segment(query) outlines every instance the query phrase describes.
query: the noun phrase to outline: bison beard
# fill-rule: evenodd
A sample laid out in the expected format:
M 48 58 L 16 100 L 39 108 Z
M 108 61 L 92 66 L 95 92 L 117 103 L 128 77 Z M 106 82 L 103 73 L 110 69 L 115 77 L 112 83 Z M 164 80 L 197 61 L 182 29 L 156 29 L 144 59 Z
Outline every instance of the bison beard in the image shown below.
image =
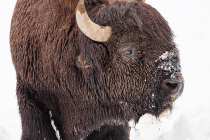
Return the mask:
M 103 42 L 94 41 L 85 35 L 80 29 L 77 24 L 76 17 L 76 8 L 79 1 L 67 0 L 42 0 L 32 0 L 28 1 L 22 0 L 18 0 L 15 8 L 11 26 L 10 43 L 13 62 L 16 70 L 17 80 L 17 94 L 19 107 L 22 123 L 22 140 L 38 140 L 43 139 L 50 140 L 54 140 L 58 139 L 54 130 L 51 124 L 51 120 L 53 120 L 62 140 L 77 140 L 81 139 L 86 140 L 128 140 L 129 134 L 128 122 L 132 119 L 138 121 L 139 117 L 146 113 L 150 113 L 158 117 L 165 109 L 172 109 L 172 102 L 182 93 L 183 87 L 183 79 L 181 73 L 179 61 L 179 54 L 173 41 L 173 34 L 167 23 L 161 15 L 152 7 L 140 1 L 132 2 L 121 1 L 117 2 L 104 0 L 85 0 L 85 5 L 88 15 L 93 22 L 101 26 L 107 26 L 111 27 L 112 34 L 107 41 Z

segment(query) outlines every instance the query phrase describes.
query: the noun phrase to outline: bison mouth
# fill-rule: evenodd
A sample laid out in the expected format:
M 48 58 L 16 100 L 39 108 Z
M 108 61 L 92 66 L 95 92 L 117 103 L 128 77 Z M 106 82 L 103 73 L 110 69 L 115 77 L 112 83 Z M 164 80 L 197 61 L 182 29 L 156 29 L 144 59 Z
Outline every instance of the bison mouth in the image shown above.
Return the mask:
M 133 113 L 134 111 L 137 115 L 137 116 L 134 120 L 138 121 L 139 118 L 143 115 L 147 113 L 154 115 L 157 117 L 159 117 L 164 111 L 168 110 L 172 111 L 174 101 L 178 99 L 181 95 L 183 91 L 184 87 L 184 85 L 183 81 L 179 81 L 174 79 L 166 79 L 168 80 L 163 80 L 158 88 L 152 93 L 145 93 L 144 101 L 143 103 L 138 101 L 134 103 L 129 103 L 129 102 L 125 104 L 124 102 L 124 108 L 130 106 L 131 106 Z
M 160 92 L 155 93 L 154 102 L 155 102 L 154 109 L 150 113 L 158 117 L 164 110 L 172 110 L 174 101 L 180 97 L 183 91 L 184 87 L 184 83 L 185 82 L 174 79 L 169 79 L 162 81 L 162 82 L 160 86 L 159 91 Z

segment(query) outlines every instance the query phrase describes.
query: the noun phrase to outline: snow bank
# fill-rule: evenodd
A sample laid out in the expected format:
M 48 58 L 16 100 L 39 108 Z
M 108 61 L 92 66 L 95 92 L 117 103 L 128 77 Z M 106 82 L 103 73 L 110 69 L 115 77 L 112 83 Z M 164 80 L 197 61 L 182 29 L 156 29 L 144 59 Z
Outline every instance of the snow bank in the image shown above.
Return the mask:
M 186 110 L 182 111 L 184 110 L 175 105 L 172 115 L 170 112 L 166 112 L 158 119 L 156 119 L 156 117 L 149 114 L 146 114 L 140 118 L 139 122 L 135 125 L 131 123 L 130 122 L 131 129 L 130 136 L 130 140 L 210 140 L 210 110 L 206 109 L 201 113 L 197 114 L 196 112 L 191 114 Z
M 137 125 L 131 129 L 131 133 L 130 140 L 194 140 L 192 135 L 192 131 L 190 126 L 190 122 L 188 120 L 180 110 L 179 108 L 175 108 L 172 115 L 170 112 L 165 112 L 157 119 L 156 117 L 149 114 L 147 114 L 141 117 Z

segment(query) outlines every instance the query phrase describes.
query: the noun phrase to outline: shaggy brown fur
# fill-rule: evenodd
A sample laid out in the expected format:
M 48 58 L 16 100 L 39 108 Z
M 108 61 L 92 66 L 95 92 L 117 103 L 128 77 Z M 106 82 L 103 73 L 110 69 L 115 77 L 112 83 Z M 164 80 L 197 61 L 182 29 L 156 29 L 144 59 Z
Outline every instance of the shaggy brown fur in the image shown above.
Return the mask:
M 153 8 L 145 3 L 137 2 L 116 2 L 110 6 L 107 0 L 85 0 L 86 9 L 89 16 L 95 23 L 105 26 L 111 26 L 113 30 L 113 34 L 108 41 L 104 43 L 96 42 L 90 39 L 83 34 L 78 27 L 75 18 L 76 7 L 79 0 L 18 0 L 14 12 L 12 20 L 10 41 L 12 57 L 17 76 L 17 93 L 18 101 L 22 122 L 22 140 L 57 140 L 56 134 L 51 124 L 53 119 L 62 140 L 77 140 L 81 139 L 92 140 L 96 139 L 105 140 L 128 140 L 129 131 L 128 124 L 128 120 L 133 119 L 138 120 L 140 116 L 146 113 L 151 113 L 157 116 L 165 109 L 172 106 L 165 103 L 168 94 L 161 91 L 160 84 L 163 80 L 168 79 L 173 72 L 180 73 L 179 68 L 169 72 L 157 68 L 160 62 L 155 60 L 166 51 L 171 51 L 175 49 L 172 32 L 167 23 L 159 13 Z M 173 60 L 173 65 L 179 67 L 178 51 Z M 134 51 L 132 55 L 126 56 L 122 53 L 128 48 Z M 51 110 L 52 116 L 48 115 Z

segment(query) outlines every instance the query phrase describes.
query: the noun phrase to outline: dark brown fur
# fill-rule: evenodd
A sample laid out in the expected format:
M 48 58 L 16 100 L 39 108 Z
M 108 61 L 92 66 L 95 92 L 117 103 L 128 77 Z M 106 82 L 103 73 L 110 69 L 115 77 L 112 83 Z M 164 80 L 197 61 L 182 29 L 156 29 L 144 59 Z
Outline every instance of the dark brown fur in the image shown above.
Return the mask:
M 96 42 L 90 39 L 83 34 L 78 27 L 75 18 L 75 12 L 78 0 L 18 0 L 15 8 L 11 26 L 11 34 L 10 39 L 12 58 L 15 66 L 17 77 L 17 93 L 18 101 L 22 122 L 22 140 L 56 140 L 57 138 L 50 121 L 53 119 L 62 139 L 65 140 L 93 139 L 108 140 L 128 140 L 128 120 L 133 119 L 138 120 L 140 116 L 146 113 L 151 113 L 157 116 L 165 109 L 169 107 L 162 106 L 166 95 L 160 91 L 159 86 L 162 80 L 170 77 L 170 73 L 167 74 L 163 71 L 157 69 L 157 64 L 153 62 L 163 53 L 175 49 L 172 32 L 167 23 L 157 11 L 149 5 L 138 2 L 117 2 L 111 5 L 106 0 L 93 0 L 85 1 L 87 11 L 90 17 L 95 23 L 106 26 L 111 26 L 113 30 L 111 38 L 105 43 Z M 128 59 L 124 58 L 118 53 L 120 48 L 125 44 L 135 44 L 138 50 L 136 56 Z M 179 65 L 179 58 L 174 58 L 177 65 Z M 154 102 L 151 97 L 154 92 L 155 96 Z M 48 115 L 51 110 L 52 116 Z

